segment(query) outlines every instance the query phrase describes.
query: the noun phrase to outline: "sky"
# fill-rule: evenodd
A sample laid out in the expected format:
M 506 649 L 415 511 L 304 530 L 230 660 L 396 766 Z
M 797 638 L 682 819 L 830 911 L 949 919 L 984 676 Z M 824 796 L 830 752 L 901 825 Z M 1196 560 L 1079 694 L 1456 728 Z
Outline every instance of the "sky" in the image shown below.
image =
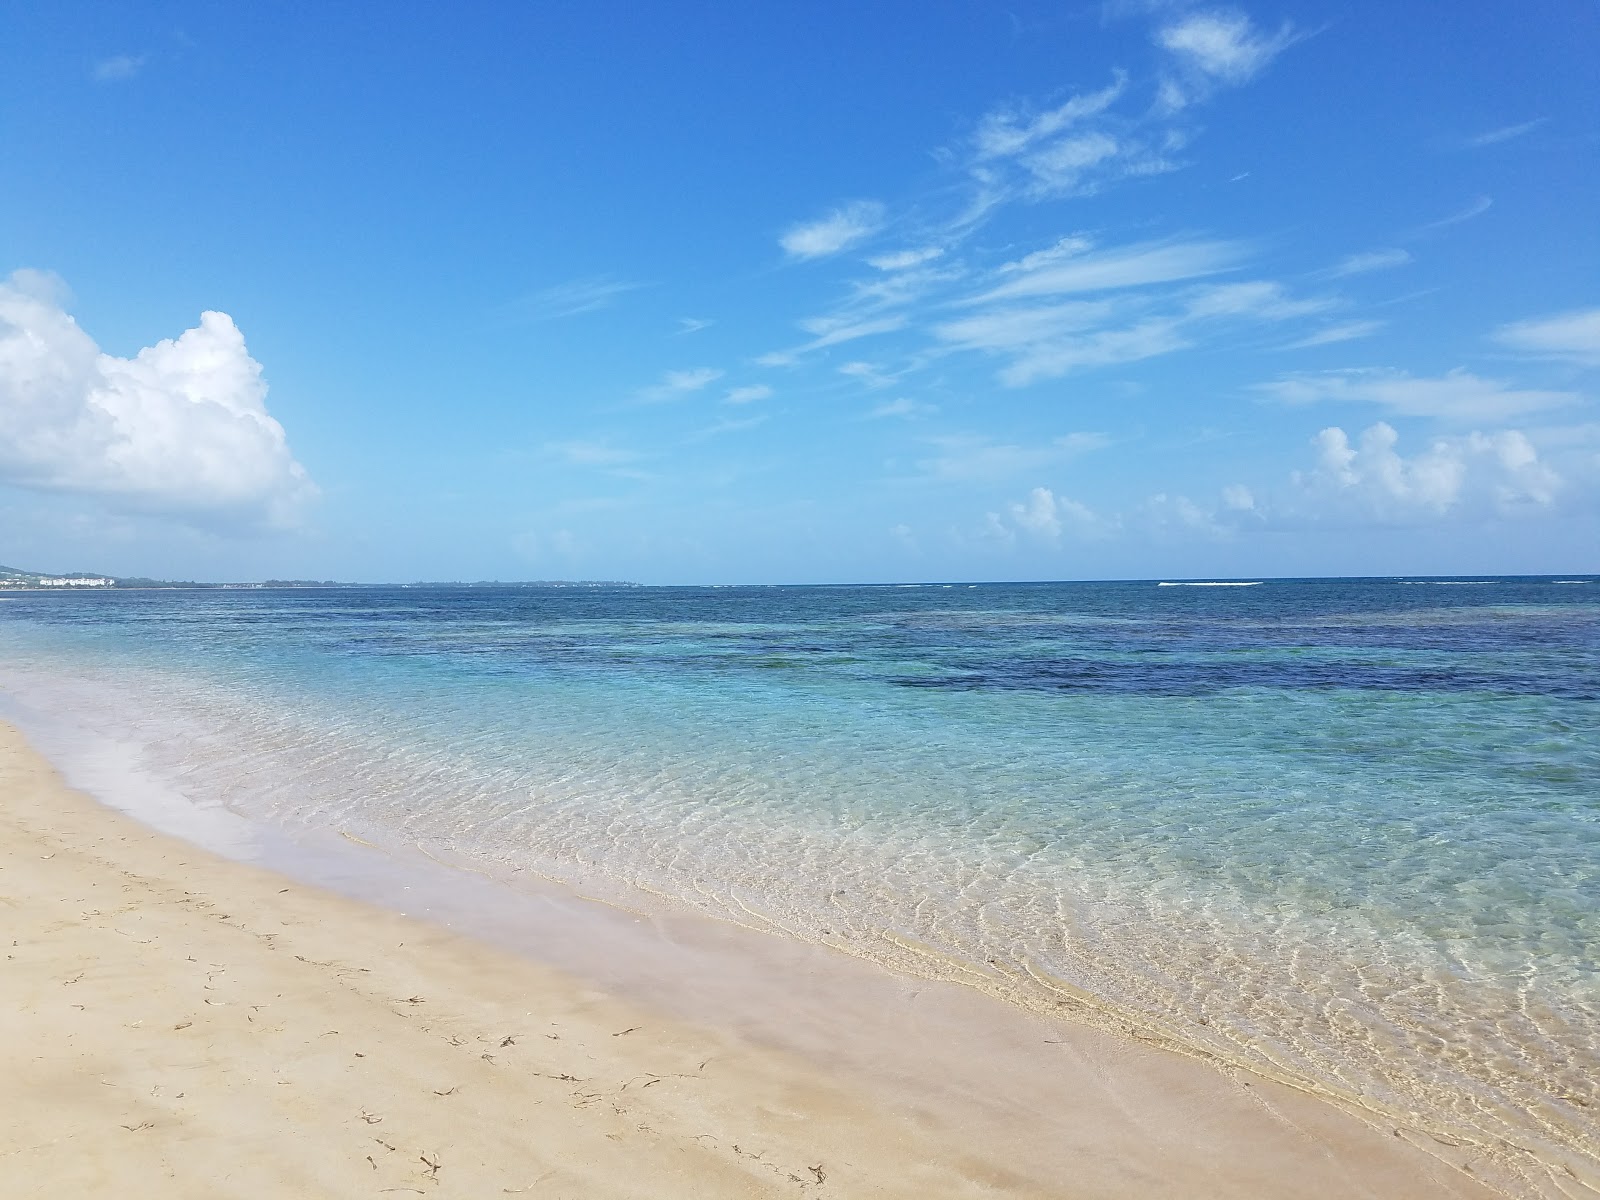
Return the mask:
M 0 563 L 29 569 L 212 580 L 620 579 L 654 584 L 1600 572 L 1600 10 L 1586 0 L 1250 3 L 715 2 L 304 6 L 62 2 L 0 7 Z

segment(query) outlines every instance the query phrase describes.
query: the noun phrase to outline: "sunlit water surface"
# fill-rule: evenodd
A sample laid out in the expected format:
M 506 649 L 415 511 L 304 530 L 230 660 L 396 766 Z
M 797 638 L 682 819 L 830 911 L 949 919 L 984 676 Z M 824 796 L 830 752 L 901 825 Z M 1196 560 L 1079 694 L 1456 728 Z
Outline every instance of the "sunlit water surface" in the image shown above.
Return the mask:
M 1596 1176 L 1600 1135 L 1600 582 L 1509 579 L 1459 586 L 1389 580 L 1269 581 L 1253 587 L 1176 587 L 1145 583 L 888 587 L 559 590 L 473 589 L 20 593 L 0 597 L 0 695 L 31 713 L 137 744 L 147 766 L 188 796 L 286 827 L 335 828 L 381 844 L 416 843 L 506 873 L 528 871 L 630 901 L 677 906 L 846 950 L 902 971 L 963 981 L 1012 1001 L 1205 1053 L 1330 1096 L 1380 1119 L 1477 1145 L 1511 1190 L 1550 1191 Z

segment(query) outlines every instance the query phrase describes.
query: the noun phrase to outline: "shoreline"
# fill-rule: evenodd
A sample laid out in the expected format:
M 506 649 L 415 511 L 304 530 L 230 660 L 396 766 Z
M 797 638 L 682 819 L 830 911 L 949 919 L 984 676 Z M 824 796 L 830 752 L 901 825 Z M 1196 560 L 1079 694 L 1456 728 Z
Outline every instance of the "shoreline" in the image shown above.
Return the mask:
M 13 1167 L 0 1195 L 137 1193 L 140 1178 L 161 1194 L 205 1194 L 245 1162 L 254 1194 L 357 1194 L 397 1185 L 450 1195 L 512 1194 L 542 1172 L 548 1194 L 635 1195 L 646 1171 L 649 1195 L 1040 1196 L 1487 1196 L 1495 1194 L 1446 1160 L 1450 1146 L 1419 1146 L 1292 1089 L 1078 1027 L 998 1019 L 995 1002 L 959 987 L 880 977 L 841 979 L 815 948 L 788 947 L 782 976 L 751 997 L 733 966 L 740 946 L 623 914 L 661 953 L 644 972 L 619 970 L 618 945 L 545 899 L 543 930 L 511 919 L 499 937 L 461 936 L 427 893 L 427 922 L 222 857 L 154 831 L 66 786 L 12 728 L 0 726 L 0 792 L 7 829 L 0 889 L 17 944 L 7 965 L 7 1065 L 8 1111 L 27 1113 L 0 1145 Z M 381 1126 L 433 1144 L 401 1159 Z M 673 990 L 661 982 L 688 967 L 716 976 Z M 313 1174 L 285 1175 L 283 1138 Z M 767 1007 L 766 1022 L 738 1019 L 754 1000 Z M 458 903 L 476 904 L 475 886 L 462 877 Z

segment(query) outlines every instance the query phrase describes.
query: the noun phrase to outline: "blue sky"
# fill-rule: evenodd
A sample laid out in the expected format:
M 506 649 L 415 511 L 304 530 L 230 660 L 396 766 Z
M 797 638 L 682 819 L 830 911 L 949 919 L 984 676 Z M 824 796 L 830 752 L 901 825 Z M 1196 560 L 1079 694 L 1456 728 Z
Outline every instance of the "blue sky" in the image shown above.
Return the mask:
M 1600 571 L 1600 16 L 1578 0 L 1512 6 L 904 3 L 643 6 L 591 3 L 281 7 L 174 3 L 8 6 L 0 24 L 0 386 L 0 563 L 200 578 L 625 578 L 658 583 Z

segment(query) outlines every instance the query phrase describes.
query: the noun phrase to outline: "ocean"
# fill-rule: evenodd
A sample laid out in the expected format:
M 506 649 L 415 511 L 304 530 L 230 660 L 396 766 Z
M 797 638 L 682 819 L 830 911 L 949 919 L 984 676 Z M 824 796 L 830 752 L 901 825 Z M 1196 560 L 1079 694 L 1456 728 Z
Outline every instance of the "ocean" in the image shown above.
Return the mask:
M 414 847 L 507 879 L 524 872 L 637 908 L 694 912 L 866 958 L 903 974 L 958 981 L 1027 1009 L 1091 1023 L 1294 1084 L 1367 1116 L 1473 1147 L 1507 1191 L 1559 1195 L 1569 1177 L 1600 1180 L 1600 579 L 1266 580 L 1237 587 L 1170 582 L 722 588 L 404 588 L 0 593 L 0 713 L 29 729 L 114 739 L 171 792 L 283 830 L 336 830 L 381 847 Z

